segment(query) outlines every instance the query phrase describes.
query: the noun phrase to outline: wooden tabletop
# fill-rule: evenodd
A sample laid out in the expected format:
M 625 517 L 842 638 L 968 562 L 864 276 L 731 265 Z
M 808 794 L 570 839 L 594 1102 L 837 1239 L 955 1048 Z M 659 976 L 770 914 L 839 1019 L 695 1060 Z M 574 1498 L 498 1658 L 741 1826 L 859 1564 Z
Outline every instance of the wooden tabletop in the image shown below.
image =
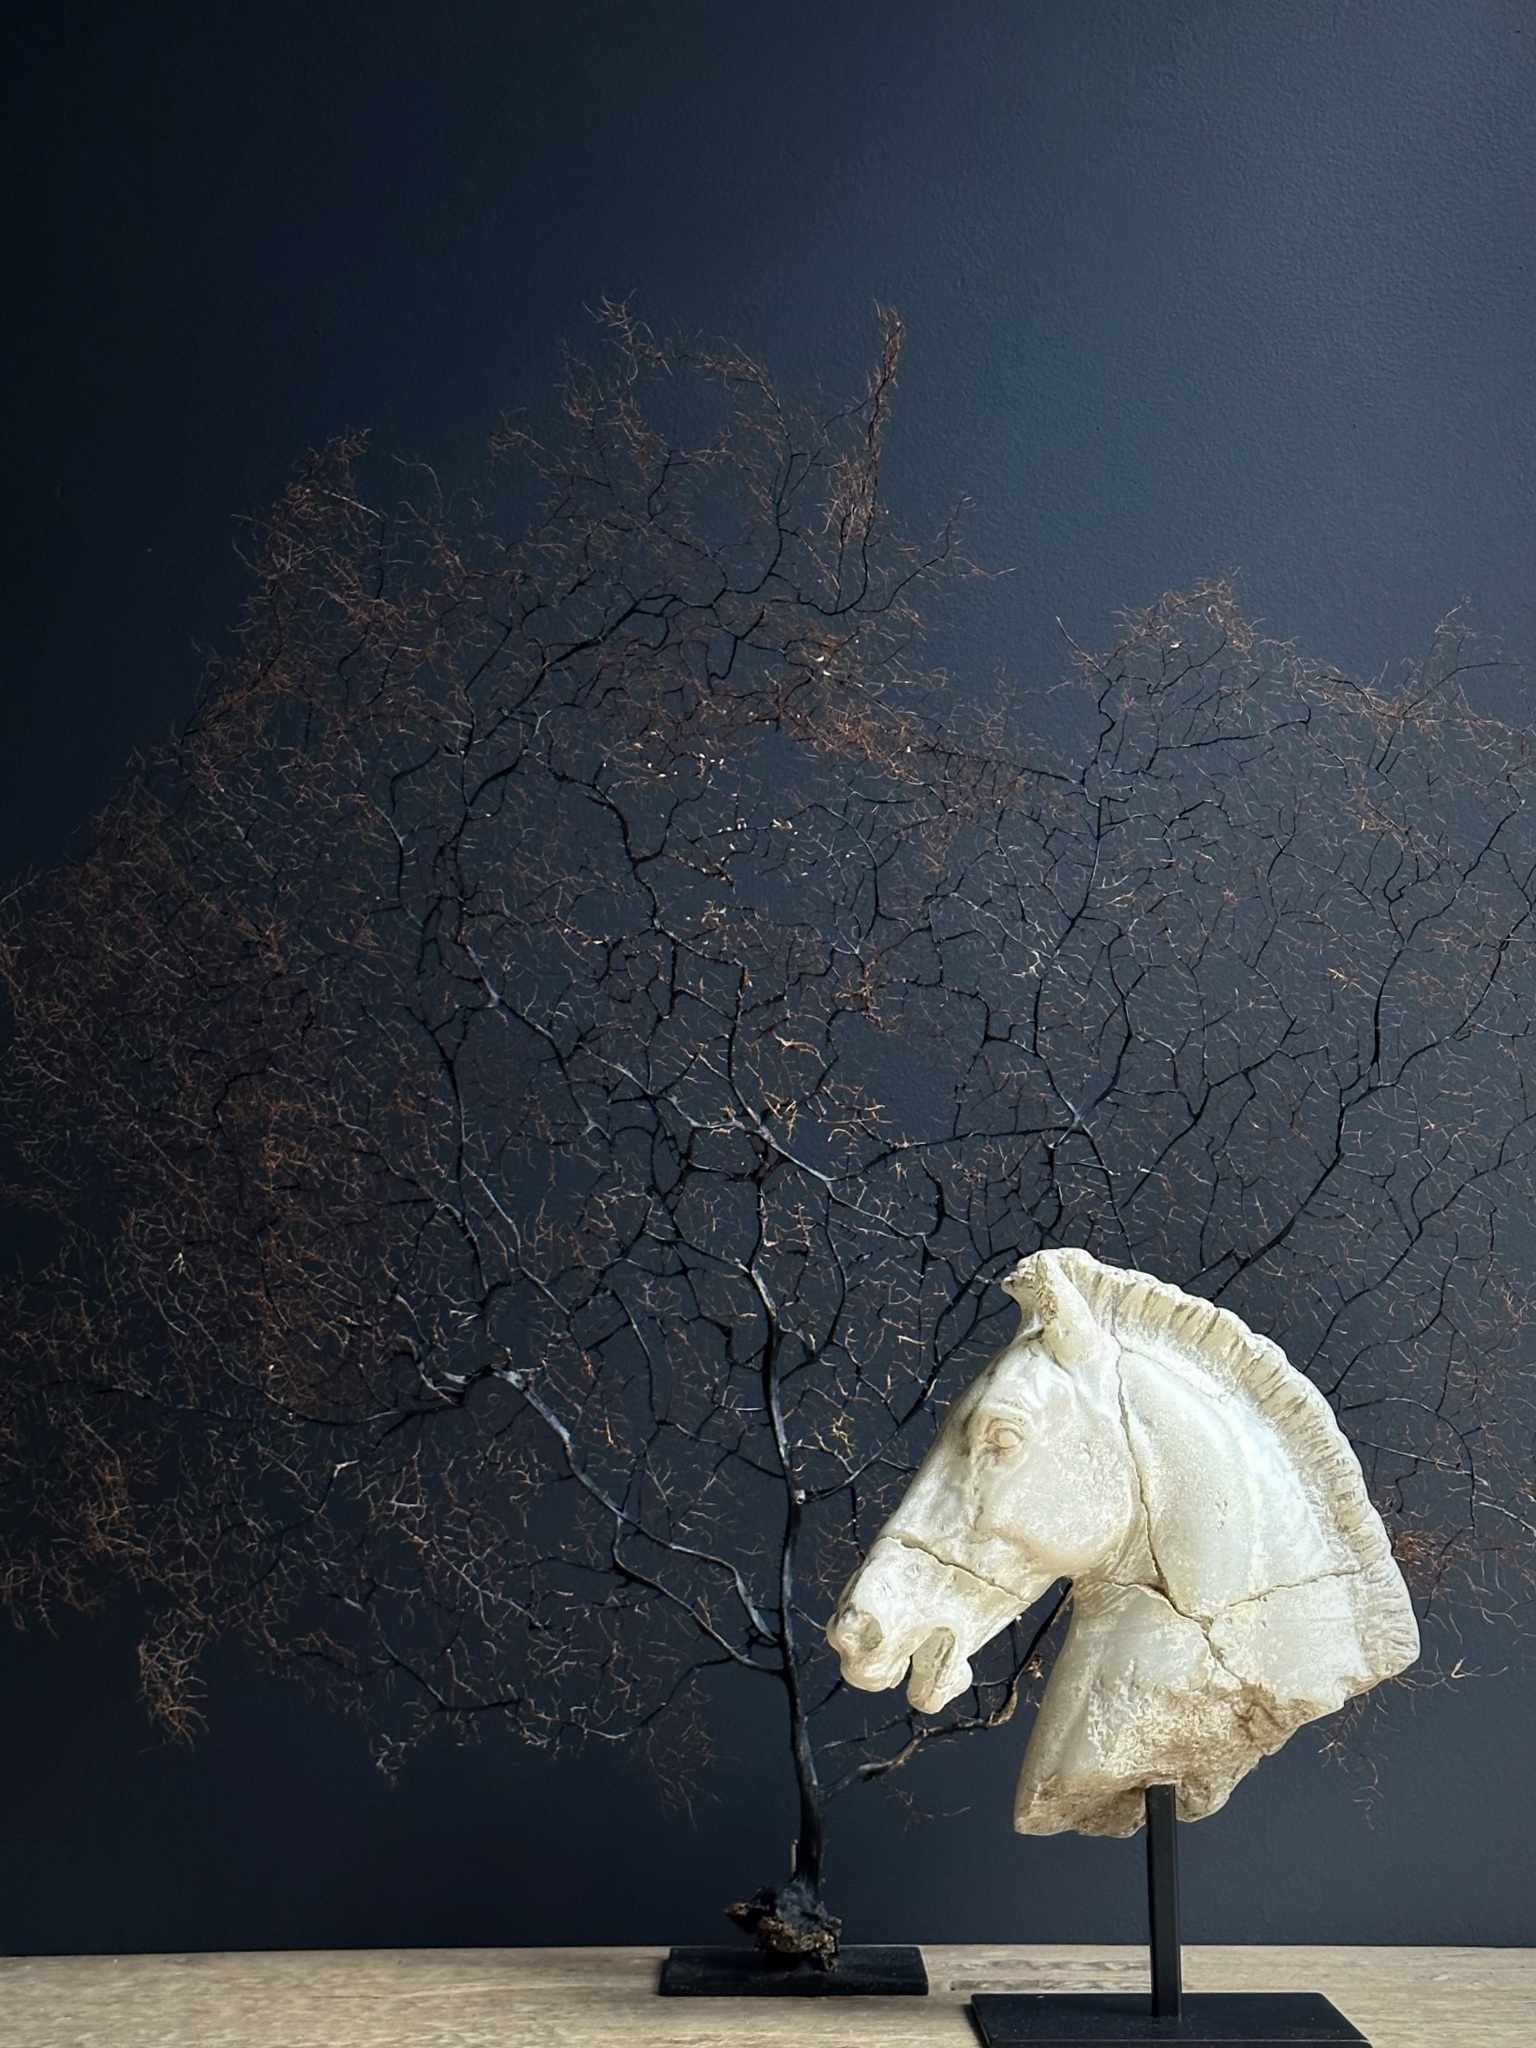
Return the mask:
M 976 2048 L 964 2007 L 976 1989 L 1142 1989 L 1146 1984 L 1145 1951 L 1132 1948 L 925 1946 L 932 1991 L 927 1999 L 737 2000 L 660 1999 L 654 1992 L 660 1949 L 506 1949 L 244 1953 L 0 1959 L 0 2038 L 7 2048 L 733 2048 L 739 2043 L 819 2048 Z M 1195 1947 L 1184 1951 L 1188 1989 L 1311 1989 L 1328 1995 L 1377 2048 L 1536 2048 L 1536 1949 Z

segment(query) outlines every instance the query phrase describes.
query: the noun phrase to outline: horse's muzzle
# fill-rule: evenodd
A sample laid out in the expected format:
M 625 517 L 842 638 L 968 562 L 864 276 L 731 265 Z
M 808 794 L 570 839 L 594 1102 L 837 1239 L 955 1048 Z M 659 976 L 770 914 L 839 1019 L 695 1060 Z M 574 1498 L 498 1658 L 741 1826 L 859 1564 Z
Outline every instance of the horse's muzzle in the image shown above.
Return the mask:
M 920 1548 L 882 1537 L 846 1589 L 826 1633 L 840 1659 L 845 1680 L 859 1689 L 876 1691 L 898 1686 L 909 1673 L 908 1700 L 918 1711 L 935 1713 L 972 1683 L 971 1667 L 959 1647 L 964 1618 L 954 1612 L 953 1589 L 943 1568 Z

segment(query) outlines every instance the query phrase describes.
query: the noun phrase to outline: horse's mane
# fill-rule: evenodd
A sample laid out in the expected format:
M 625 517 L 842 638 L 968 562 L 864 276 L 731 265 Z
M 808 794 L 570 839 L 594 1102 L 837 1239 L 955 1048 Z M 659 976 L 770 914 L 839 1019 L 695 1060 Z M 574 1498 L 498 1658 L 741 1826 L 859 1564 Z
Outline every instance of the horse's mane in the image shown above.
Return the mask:
M 1386 1562 L 1397 1576 L 1386 1532 L 1369 1499 L 1358 1462 L 1323 1395 L 1291 1364 L 1278 1344 L 1254 1331 L 1235 1313 L 1139 1271 L 1107 1265 L 1081 1248 L 1058 1248 L 1034 1256 L 1052 1262 L 1085 1299 L 1096 1322 L 1130 1348 L 1140 1339 L 1154 1350 L 1169 1350 L 1221 1389 L 1247 1399 L 1292 1450 L 1299 1470 L 1328 1511 L 1336 1534 L 1366 1573 Z

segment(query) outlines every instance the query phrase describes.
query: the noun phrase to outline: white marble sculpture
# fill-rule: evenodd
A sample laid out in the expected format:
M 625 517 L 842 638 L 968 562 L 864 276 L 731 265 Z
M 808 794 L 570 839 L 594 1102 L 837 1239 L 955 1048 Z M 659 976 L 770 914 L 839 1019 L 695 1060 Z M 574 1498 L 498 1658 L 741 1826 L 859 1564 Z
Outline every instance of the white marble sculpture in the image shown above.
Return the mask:
M 1323 1398 L 1276 1346 L 1229 1312 L 1142 1273 L 1105 1265 L 1082 1250 L 1049 1250 L 1024 1259 L 1002 1284 L 1023 1309 L 1018 1331 L 953 1407 L 904 1498 L 845 1591 L 827 1634 L 852 1685 L 876 1691 L 910 1678 L 908 1698 L 919 1711 L 936 1712 L 970 1685 L 969 1655 L 1062 1579 L 1072 1581 L 1072 1624 L 1049 1681 L 1022 1768 L 1014 1815 L 1019 1832 L 1131 1835 L 1142 1822 L 1147 1784 L 1176 1783 L 1180 1818 L 1198 1819 L 1222 1807 L 1238 1780 L 1298 1728 L 1412 1663 L 1419 1651 L 1412 1604 L 1354 1455 Z

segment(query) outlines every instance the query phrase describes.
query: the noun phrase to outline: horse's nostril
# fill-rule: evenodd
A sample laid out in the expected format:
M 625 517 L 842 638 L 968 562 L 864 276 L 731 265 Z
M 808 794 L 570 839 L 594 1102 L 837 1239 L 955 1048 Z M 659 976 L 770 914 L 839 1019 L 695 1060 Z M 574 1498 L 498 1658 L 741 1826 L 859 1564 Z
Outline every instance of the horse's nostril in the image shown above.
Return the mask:
M 834 1625 L 836 1645 L 843 1655 L 861 1659 L 873 1656 L 883 1641 L 883 1630 L 874 1616 L 866 1611 L 853 1607 L 839 1615 Z

